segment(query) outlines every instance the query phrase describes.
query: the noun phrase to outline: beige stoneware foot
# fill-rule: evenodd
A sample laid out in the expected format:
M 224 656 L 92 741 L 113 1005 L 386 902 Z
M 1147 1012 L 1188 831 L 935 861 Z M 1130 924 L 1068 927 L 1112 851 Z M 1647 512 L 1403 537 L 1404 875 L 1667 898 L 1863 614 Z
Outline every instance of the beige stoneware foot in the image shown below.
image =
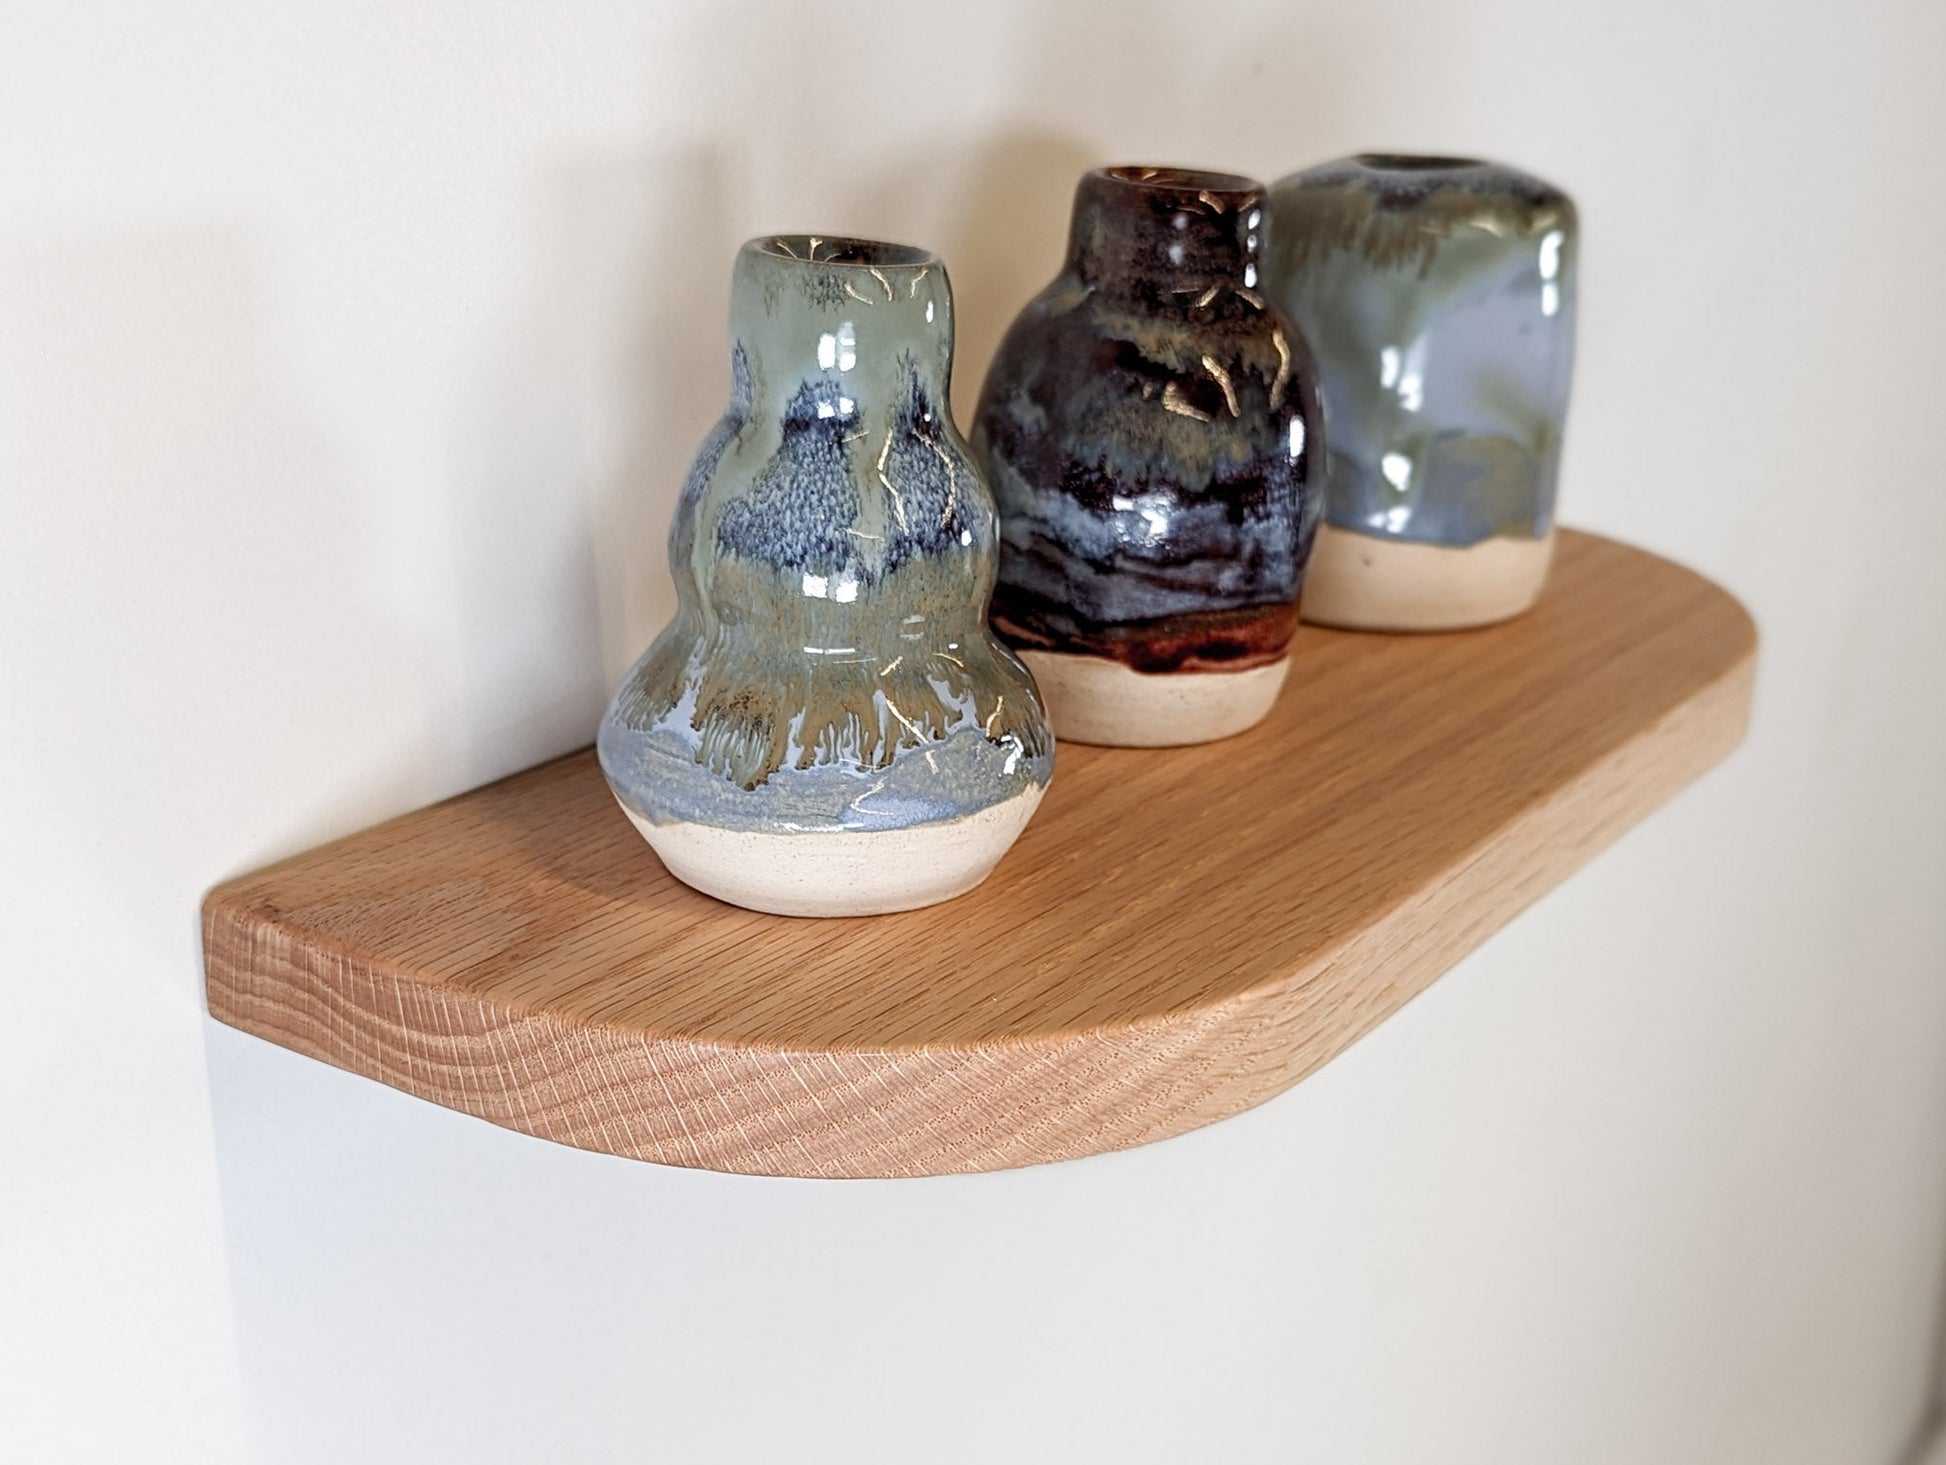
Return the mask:
M 1022 831 L 1043 797 L 1039 786 L 964 817 L 890 830 L 785 833 L 729 830 L 696 823 L 651 823 L 623 806 L 624 811 L 673 875 L 699 891 L 738 906 L 779 915 L 825 917 L 875 915 L 927 906 L 962 895 L 982 882 Z
M 1028 649 L 1020 653 L 1039 686 L 1056 739 L 1105 746 L 1149 747 L 1176 746 L 1212 741 L 1239 733 L 1258 723 L 1273 706 L 1288 670 L 1288 658 L 1243 670 L 1143 673 L 1102 657 Z
M 1304 583 L 1300 609 L 1304 621 L 1347 629 L 1400 632 L 1453 630 L 1487 625 L 1521 614 L 1533 605 L 1545 583 L 1554 548 L 1554 531 L 1539 539 L 1493 537 L 1470 547 L 1451 547 L 1368 535 L 1320 525 Z

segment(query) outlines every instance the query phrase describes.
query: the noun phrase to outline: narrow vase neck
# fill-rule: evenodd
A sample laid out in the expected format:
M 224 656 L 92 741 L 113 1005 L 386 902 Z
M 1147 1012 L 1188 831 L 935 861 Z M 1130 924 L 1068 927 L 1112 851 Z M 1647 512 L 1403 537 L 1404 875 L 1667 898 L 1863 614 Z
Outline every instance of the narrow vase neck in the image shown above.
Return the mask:
M 732 337 L 741 355 L 738 389 L 751 391 L 750 407 L 759 415 L 804 409 L 807 392 L 819 414 L 849 416 L 913 380 L 936 402 L 946 404 L 953 349 L 952 298 L 946 271 L 936 255 L 914 247 L 863 240 L 809 236 L 765 236 L 743 245 L 734 270 L 730 319 Z
M 1094 170 L 1083 177 L 1075 192 L 1067 267 L 1093 290 L 1163 308 L 1207 304 L 1210 294 L 1225 287 L 1254 289 L 1257 285 L 1265 218 L 1263 185 L 1235 175 L 1162 168 L 1118 167 Z

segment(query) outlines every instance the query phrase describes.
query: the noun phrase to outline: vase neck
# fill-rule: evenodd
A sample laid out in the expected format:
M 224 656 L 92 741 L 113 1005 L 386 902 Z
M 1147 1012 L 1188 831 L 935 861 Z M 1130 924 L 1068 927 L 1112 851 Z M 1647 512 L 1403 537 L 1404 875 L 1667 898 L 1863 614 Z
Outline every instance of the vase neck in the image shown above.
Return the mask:
M 737 388 L 751 393 L 750 408 L 759 415 L 816 411 L 818 415 L 850 417 L 914 381 L 938 404 L 946 404 L 954 344 L 950 282 L 938 257 L 925 249 L 873 241 L 815 236 L 767 236 L 747 242 L 738 255 L 732 284 L 731 331 L 750 377 Z
M 1212 287 L 1256 288 L 1265 215 L 1263 185 L 1236 175 L 1167 168 L 1117 167 L 1096 170 L 1084 175 L 1075 192 L 1067 267 L 1093 290 L 1110 296 L 1131 298 L 1158 308 L 1205 304 Z

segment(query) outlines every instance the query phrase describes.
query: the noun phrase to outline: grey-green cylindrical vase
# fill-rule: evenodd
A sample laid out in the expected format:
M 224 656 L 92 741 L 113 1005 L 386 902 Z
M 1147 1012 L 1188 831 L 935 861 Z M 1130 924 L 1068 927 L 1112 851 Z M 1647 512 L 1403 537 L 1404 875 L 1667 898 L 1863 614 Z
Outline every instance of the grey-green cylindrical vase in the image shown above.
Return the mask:
M 1314 353 L 1329 432 L 1326 507 L 1306 579 L 1302 611 L 1306 620 L 1366 630 L 1439 630 L 1493 623 L 1528 609 L 1541 591 L 1551 559 L 1558 466 L 1574 351 L 1577 222 L 1573 203 L 1561 190 L 1517 170 L 1471 159 L 1367 153 L 1292 175 L 1272 187 L 1264 289 L 1297 323 Z
M 861 240 L 782 235 L 749 241 L 737 257 L 732 286 L 732 396 L 727 412 L 701 448 L 682 491 L 669 541 L 678 613 L 620 685 L 599 732 L 599 759 L 618 801 L 673 874 L 694 887 L 741 906 L 790 915 L 858 915 L 913 908 L 957 896 L 982 881 L 1029 820 L 1051 775 L 1053 741 L 1031 676 L 986 627 L 997 556 L 993 499 L 952 419 L 948 391 L 953 344 L 951 287 L 939 258 L 923 249 Z

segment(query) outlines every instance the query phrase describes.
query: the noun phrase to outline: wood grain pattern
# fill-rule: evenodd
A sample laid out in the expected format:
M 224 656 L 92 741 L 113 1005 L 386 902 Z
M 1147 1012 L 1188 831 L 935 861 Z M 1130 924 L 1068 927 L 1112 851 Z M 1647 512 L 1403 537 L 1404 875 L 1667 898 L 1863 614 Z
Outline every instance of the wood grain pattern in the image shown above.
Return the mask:
M 1234 1114 L 1290 1086 L 1378 1024 L 1523 907 L 1732 749 L 1746 728 L 1757 641 L 1751 619 L 1729 595 L 1686 570 L 1612 541 L 1564 532 L 1552 585 L 1530 615 L 1497 628 L 1432 637 L 1384 637 L 1302 628 L 1285 694 L 1265 724 L 1227 742 L 1164 752 L 1063 746 L 1043 810 L 988 883 L 955 903 L 903 915 L 817 922 L 758 915 L 713 902 L 672 880 L 612 802 L 590 752 L 575 754 L 224 885 L 207 898 L 203 926 L 210 1011 L 224 1022 L 439 1103 L 554 1141 L 668 1163 L 783 1176 L 893 1176 L 995 1169 L 1138 1145 Z

